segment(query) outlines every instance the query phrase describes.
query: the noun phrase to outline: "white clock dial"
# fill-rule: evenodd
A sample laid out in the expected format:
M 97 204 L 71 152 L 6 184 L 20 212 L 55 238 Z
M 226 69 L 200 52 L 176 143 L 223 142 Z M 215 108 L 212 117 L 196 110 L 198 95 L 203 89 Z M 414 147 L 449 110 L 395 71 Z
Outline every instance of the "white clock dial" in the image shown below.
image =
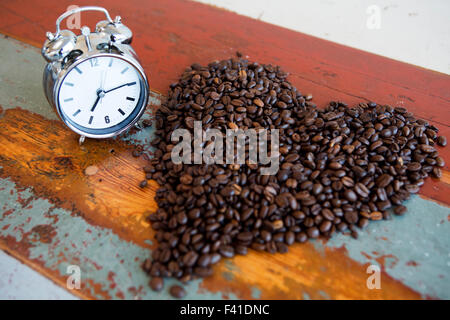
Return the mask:
M 132 119 L 136 113 L 136 109 L 140 107 L 142 91 L 142 77 L 133 65 L 125 60 L 116 57 L 106 56 L 90 58 L 80 63 L 70 70 L 61 83 L 58 97 L 59 107 L 65 118 L 78 129 L 93 133 L 102 131 L 127 125 Z

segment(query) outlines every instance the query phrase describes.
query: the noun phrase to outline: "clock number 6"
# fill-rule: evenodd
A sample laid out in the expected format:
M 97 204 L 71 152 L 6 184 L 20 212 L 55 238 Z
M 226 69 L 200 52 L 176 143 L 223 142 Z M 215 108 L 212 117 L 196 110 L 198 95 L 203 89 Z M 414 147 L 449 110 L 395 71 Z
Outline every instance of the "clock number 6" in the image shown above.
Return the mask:
M 105 116 L 105 123 L 108 123 L 106 124 L 110 123 L 110 121 L 109 116 Z

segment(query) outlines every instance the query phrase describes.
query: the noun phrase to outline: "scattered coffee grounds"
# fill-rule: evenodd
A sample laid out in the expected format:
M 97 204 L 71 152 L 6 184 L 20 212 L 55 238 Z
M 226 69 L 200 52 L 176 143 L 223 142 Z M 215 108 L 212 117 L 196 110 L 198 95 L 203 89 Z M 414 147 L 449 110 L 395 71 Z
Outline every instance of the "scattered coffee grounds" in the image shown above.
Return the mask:
M 239 58 L 210 63 L 207 67 L 195 64 L 185 70 L 178 82 L 170 86 L 167 102 L 163 103 L 155 115 L 156 137 L 151 144 L 155 147 L 154 157 L 144 169 L 147 179 L 155 179 L 160 185 L 155 197 L 159 209 L 148 217 L 159 245 L 144 265 L 144 269 L 153 277 L 151 287 L 160 291 L 161 277 L 175 277 L 184 282 L 196 277 L 205 277 L 212 274 L 212 268 L 222 257 L 230 258 L 237 254 L 246 255 L 249 248 L 260 251 L 285 253 L 294 242 L 306 242 L 309 238 L 328 237 L 337 232 L 347 232 L 357 238 L 357 227 L 365 228 L 371 220 L 391 219 L 390 208 L 394 207 L 395 215 L 403 215 L 407 209 L 401 203 L 418 191 L 428 176 L 440 177 L 444 161 L 434 146 L 447 144 L 445 137 L 438 137 L 438 129 L 424 120 L 417 119 L 404 108 L 372 103 L 362 103 L 352 108 L 341 102 L 331 102 L 323 109 L 319 109 L 311 102 L 312 94 L 302 94 L 286 80 L 287 74 L 278 67 L 252 62 Z M 174 164 L 171 159 L 172 144 L 171 135 L 175 129 L 184 128 L 193 133 L 194 121 L 202 121 L 203 130 L 215 128 L 224 133 L 227 128 L 256 128 L 279 129 L 279 171 L 274 175 L 261 175 L 257 164 Z M 176 285 L 169 292 L 176 297 L 184 296 L 184 290 Z

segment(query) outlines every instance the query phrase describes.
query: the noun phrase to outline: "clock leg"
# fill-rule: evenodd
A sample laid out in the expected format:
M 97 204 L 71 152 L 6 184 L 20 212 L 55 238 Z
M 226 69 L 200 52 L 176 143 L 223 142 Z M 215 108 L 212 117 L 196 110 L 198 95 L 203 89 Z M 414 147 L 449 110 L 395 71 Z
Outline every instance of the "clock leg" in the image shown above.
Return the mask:
M 79 145 L 81 146 L 84 142 L 86 137 L 82 135 L 81 135 L 79 139 Z
M 134 126 L 139 130 L 142 130 L 144 128 L 142 124 L 142 121 L 140 120 L 136 122 Z

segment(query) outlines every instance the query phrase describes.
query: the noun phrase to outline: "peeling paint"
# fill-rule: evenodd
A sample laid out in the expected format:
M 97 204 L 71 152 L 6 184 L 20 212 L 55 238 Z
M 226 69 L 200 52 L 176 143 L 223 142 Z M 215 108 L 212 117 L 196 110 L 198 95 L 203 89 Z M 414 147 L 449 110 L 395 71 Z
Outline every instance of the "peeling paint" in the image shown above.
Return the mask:
M 422 298 L 433 297 L 450 300 L 450 223 L 441 224 L 442 220 L 446 221 L 450 212 L 450 208 L 423 199 L 419 196 L 413 196 L 403 204 L 409 209 L 406 214 L 400 217 L 394 216 L 391 221 L 381 221 L 372 223 L 364 230 L 360 232 L 357 240 L 342 234 L 335 236 L 326 243 L 326 247 L 331 248 L 345 247 L 349 257 L 364 264 L 373 264 L 380 265 L 383 271 L 422 294 Z M 323 251 L 323 243 L 315 242 L 317 248 Z M 384 237 L 385 241 L 378 241 Z

